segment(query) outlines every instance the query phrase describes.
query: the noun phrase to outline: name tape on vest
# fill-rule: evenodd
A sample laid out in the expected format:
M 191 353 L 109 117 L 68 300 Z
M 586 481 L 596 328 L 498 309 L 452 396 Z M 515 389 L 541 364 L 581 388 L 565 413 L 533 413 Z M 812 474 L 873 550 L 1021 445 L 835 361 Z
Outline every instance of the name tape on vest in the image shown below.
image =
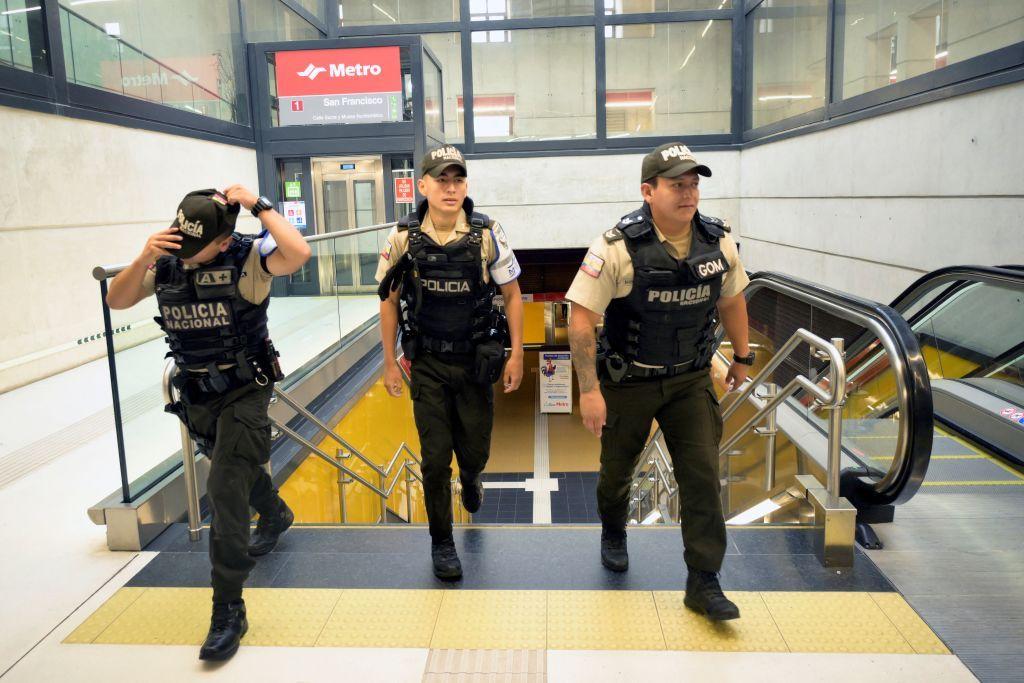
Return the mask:
M 423 278 L 422 282 L 423 286 L 427 291 L 438 294 L 459 294 L 472 292 L 469 282 L 465 280 L 444 280 Z
M 689 306 L 707 302 L 711 297 L 711 285 L 699 285 L 699 286 L 683 289 L 652 289 L 648 290 L 647 302 L 652 303 L 657 302 L 663 304 L 677 304 L 681 306 Z
M 195 280 L 197 286 L 224 286 L 232 283 L 232 269 L 212 269 L 197 273 Z
M 231 326 L 231 315 L 226 303 L 219 302 L 215 303 L 197 303 L 174 305 L 165 305 L 160 308 L 166 329 L 174 331 L 207 330 Z

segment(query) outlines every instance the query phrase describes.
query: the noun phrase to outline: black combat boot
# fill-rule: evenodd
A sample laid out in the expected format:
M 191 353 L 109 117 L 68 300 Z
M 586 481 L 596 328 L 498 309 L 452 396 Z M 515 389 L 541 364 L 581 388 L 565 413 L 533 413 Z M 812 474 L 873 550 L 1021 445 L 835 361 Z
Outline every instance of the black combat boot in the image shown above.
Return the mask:
M 276 546 L 281 535 L 285 533 L 294 522 L 294 514 L 284 501 L 280 499 L 280 507 L 276 513 L 267 515 L 260 515 L 255 532 L 252 537 L 248 549 L 248 554 L 255 557 L 270 553 Z
M 223 661 L 232 657 L 238 649 L 241 638 L 246 634 L 248 627 L 244 602 L 242 599 L 228 603 L 214 603 L 210 630 L 200 651 L 199 659 L 209 661 Z
M 604 567 L 615 572 L 625 572 L 628 568 L 629 563 L 625 530 L 603 527 L 601 538 L 601 561 Z
M 722 621 L 736 619 L 740 616 L 738 607 L 724 595 L 719 583 L 717 573 L 699 570 L 688 567 L 688 575 L 684 602 L 685 606 L 694 611 L 705 615 L 713 621 Z
M 468 482 L 463 479 L 462 484 L 461 497 L 464 508 L 471 513 L 475 513 L 480 509 L 484 494 L 482 483 L 479 476 Z
M 432 552 L 433 570 L 436 577 L 445 581 L 456 581 L 462 577 L 462 567 L 452 538 L 443 541 L 432 543 Z

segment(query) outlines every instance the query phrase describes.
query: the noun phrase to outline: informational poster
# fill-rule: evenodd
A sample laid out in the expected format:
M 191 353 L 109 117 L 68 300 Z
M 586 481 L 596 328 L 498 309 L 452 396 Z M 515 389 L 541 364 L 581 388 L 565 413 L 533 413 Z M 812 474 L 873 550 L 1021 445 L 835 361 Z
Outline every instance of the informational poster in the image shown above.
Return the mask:
M 402 79 L 400 49 L 397 45 L 384 47 L 283 51 L 275 54 L 276 76 L 280 122 L 282 126 L 297 125 L 394 122 L 402 119 Z
M 413 203 L 415 199 L 413 178 L 409 177 L 399 177 L 394 179 L 395 202 L 401 204 Z
M 572 379 L 571 354 L 566 352 L 556 353 L 541 352 L 539 356 L 540 370 L 540 400 L 542 413 L 572 413 Z
M 301 185 L 301 181 L 287 181 L 284 183 L 285 195 L 285 199 L 297 199 L 302 196 Z
M 297 229 L 301 231 L 307 227 L 306 216 L 306 207 L 304 201 L 287 201 L 282 203 L 282 213 L 291 224 Z

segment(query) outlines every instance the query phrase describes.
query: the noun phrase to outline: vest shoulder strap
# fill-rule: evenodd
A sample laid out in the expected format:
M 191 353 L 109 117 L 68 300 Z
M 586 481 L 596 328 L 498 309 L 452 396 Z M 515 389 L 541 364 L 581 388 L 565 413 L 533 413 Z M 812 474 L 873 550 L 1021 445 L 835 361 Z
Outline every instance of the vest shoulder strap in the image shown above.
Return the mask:
M 627 238 L 632 241 L 645 237 L 653 232 L 651 226 L 642 208 L 623 216 L 615 227 L 618 230 Z
M 472 231 L 481 232 L 491 226 L 492 222 L 490 218 L 485 214 L 474 211 L 468 216 L 468 222 Z
M 698 214 L 700 223 L 708 235 L 716 240 L 728 233 L 732 230 L 723 219 L 702 214 Z
M 160 256 L 155 263 L 155 273 L 156 281 L 161 284 L 166 283 L 175 269 L 177 258 L 173 256 Z

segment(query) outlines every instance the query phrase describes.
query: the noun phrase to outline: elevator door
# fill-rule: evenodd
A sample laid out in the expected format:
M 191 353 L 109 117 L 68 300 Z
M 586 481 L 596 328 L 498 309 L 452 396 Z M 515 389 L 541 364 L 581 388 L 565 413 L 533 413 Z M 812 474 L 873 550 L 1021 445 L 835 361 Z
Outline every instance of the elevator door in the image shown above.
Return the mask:
M 313 160 L 313 173 L 318 233 L 331 233 L 384 223 L 384 201 L 383 174 L 381 156 L 368 157 L 337 157 Z M 318 259 L 322 291 L 341 293 L 371 292 L 376 290 L 375 274 L 378 258 L 385 236 L 377 231 L 363 234 L 321 242 Z

